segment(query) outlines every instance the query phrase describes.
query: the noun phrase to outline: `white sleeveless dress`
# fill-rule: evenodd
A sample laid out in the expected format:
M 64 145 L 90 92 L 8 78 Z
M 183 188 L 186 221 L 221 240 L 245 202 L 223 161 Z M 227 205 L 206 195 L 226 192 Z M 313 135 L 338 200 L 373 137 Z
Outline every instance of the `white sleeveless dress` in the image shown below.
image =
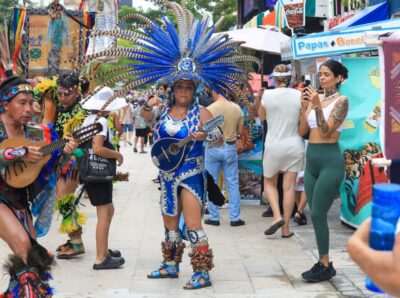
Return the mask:
M 268 128 L 265 143 L 263 161 L 263 173 L 264 177 L 271 178 L 277 173 L 286 171 L 297 172 L 303 169 L 304 157 L 304 141 L 298 133 L 298 128 L 299 124 L 301 103 L 300 98 L 301 94 L 300 91 L 289 88 L 278 88 L 271 90 L 266 90 L 263 95 L 262 100 L 262 104 L 266 111 L 266 117 Z

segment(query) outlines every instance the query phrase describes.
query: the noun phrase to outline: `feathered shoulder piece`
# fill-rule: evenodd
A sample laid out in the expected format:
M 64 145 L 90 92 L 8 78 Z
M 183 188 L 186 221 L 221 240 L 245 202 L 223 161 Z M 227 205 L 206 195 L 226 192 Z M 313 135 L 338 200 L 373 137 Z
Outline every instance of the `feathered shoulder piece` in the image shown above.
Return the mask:
M 209 26 L 209 20 L 207 16 L 200 20 L 194 19 L 192 13 L 182 5 L 172 1 L 162 0 L 150 0 L 172 11 L 175 19 L 171 20 L 166 17 L 160 19 L 152 20 L 140 14 L 131 14 L 122 19 L 134 19 L 132 30 L 120 30 L 96 31 L 93 36 L 111 35 L 131 42 L 134 48 L 117 48 L 86 56 L 81 66 L 103 56 L 121 56 L 130 58 L 132 62 L 125 66 L 115 68 L 115 77 L 101 84 L 105 85 L 131 77 L 136 78 L 129 82 L 121 92 L 158 81 L 167 82 L 171 84 L 175 81 L 181 79 L 193 80 L 208 86 L 217 91 L 227 90 L 236 93 L 238 89 L 248 86 L 249 75 L 245 66 L 254 62 L 260 66 L 260 61 L 255 57 L 240 54 L 238 47 L 243 42 L 232 41 L 227 34 L 214 35 L 214 28 Z M 113 73 L 113 69 L 106 74 Z M 101 73 L 95 77 L 102 77 Z

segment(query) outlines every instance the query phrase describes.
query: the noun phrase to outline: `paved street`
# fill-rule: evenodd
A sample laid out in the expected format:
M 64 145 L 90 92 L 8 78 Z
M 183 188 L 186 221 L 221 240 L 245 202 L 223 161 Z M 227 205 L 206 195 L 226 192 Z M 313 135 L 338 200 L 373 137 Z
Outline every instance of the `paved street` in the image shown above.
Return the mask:
M 337 202 L 330 212 L 331 244 L 331 256 L 338 273 L 332 281 L 318 284 L 309 284 L 302 281 L 301 273 L 312 266 L 316 261 L 317 252 L 311 224 L 301 227 L 292 224 L 296 236 L 289 239 L 282 239 L 279 232 L 274 236 L 268 238 L 262 233 L 270 223 L 271 219 L 262 218 L 261 214 L 265 207 L 257 205 L 242 205 L 242 217 L 247 223 L 242 227 L 230 227 L 227 210 L 222 210 L 221 227 L 205 226 L 215 257 L 215 267 L 211 272 L 213 283 L 212 287 L 196 291 L 186 291 L 181 289 L 183 284 L 192 276 L 186 249 L 179 279 L 148 280 L 145 275 L 158 267 L 161 259 L 160 244 L 164 236 L 158 201 L 159 195 L 156 184 L 151 183 L 157 172 L 148 154 L 134 154 L 131 147 L 122 147 L 125 161 L 121 171 L 130 171 L 130 182 L 119 182 L 115 187 L 114 200 L 116 211 L 111 230 L 110 243 L 111 248 L 120 249 L 127 262 L 122 269 L 98 272 L 91 269 L 95 258 L 95 238 L 96 216 L 95 210 L 86 199 L 82 202 L 86 205 L 80 209 L 88 216 L 88 221 L 84 228 L 84 238 L 86 254 L 74 260 L 59 260 L 55 269 L 53 285 L 57 292 L 56 297 L 188 297 L 372 297 L 364 288 L 364 276 L 350 260 L 346 251 L 346 240 L 352 232 L 340 224 L 338 219 L 339 207 Z M 39 242 L 54 252 L 58 244 L 65 243 L 66 237 L 57 231 L 60 220 L 55 216 L 51 232 Z M 0 259 L 2 264 L 9 251 L 5 244 L 0 242 Z M 0 289 L 4 290 L 7 284 L 7 276 L 0 274 Z

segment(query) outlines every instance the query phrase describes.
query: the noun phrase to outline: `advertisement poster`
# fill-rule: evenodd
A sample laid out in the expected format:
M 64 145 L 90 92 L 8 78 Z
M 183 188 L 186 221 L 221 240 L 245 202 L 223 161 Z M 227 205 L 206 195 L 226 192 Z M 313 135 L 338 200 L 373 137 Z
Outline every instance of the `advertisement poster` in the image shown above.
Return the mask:
M 304 8 L 306 4 L 306 0 L 281 0 L 283 4 L 287 22 L 289 28 L 293 29 L 296 28 L 304 27 L 305 23 L 305 15 Z
M 262 136 L 263 134 L 261 125 L 254 124 L 250 125 L 247 115 L 248 115 L 247 110 L 243 107 L 243 112 L 245 116 L 245 127 L 247 127 L 249 133 L 252 137 L 253 148 L 240 154 L 239 155 L 239 189 L 242 200 L 251 201 L 260 201 L 262 192 L 261 190 L 261 186 L 263 182 L 262 163 L 262 151 L 263 147 Z
M 79 11 L 68 11 L 68 15 L 63 8 L 48 9 L 32 9 L 28 11 L 29 16 L 28 29 L 29 34 L 28 49 L 28 77 L 31 78 L 37 76 L 45 76 L 50 77 L 58 74 L 63 71 L 75 69 L 79 62 L 80 57 L 84 53 L 85 35 L 84 29 L 81 25 L 83 12 Z
M 342 221 L 352 226 L 356 227 L 362 223 L 371 213 L 372 186 L 377 183 L 386 183 L 388 179 L 386 174 L 382 168 L 371 166 L 371 159 L 384 156 L 382 154 L 379 135 L 379 128 L 381 117 L 381 82 L 378 57 L 368 58 L 345 59 L 341 60 L 348 69 L 349 73 L 349 77 L 340 89 L 340 93 L 349 99 L 349 112 L 344 124 L 344 128 L 339 140 L 339 144 L 344 156 L 345 164 L 345 180 L 340 189 L 340 196 L 342 200 L 342 206 L 340 216 Z
M 382 47 L 383 51 L 385 75 L 384 86 L 384 95 L 385 99 L 384 110 L 384 128 L 385 132 L 384 137 L 384 147 L 385 157 L 388 159 L 400 159 L 400 80 L 400 39 L 388 38 L 384 38 Z

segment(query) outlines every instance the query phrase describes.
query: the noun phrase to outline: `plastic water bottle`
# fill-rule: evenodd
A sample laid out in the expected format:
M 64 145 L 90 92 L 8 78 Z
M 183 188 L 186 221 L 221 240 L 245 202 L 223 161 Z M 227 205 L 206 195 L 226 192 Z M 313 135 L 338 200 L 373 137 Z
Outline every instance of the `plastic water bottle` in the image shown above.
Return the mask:
M 371 248 L 381 251 L 392 251 L 395 239 L 396 228 L 400 215 L 400 184 L 378 184 L 373 187 L 372 211 L 371 224 L 371 228 L 369 240 L 369 244 Z M 377 293 L 383 293 L 367 276 L 366 281 L 366 288 Z

